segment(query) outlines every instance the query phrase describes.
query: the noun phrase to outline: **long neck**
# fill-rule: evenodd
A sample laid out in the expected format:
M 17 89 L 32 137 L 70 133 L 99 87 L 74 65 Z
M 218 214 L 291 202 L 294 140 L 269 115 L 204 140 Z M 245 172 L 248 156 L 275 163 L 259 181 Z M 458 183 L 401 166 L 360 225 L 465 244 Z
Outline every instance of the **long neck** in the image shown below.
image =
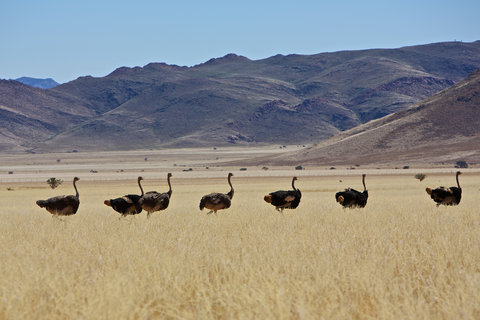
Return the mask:
M 232 199 L 234 194 L 234 190 L 232 185 L 231 182 L 231 176 L 228 176 L 228 182 L 230 186 L 231 190 L 226 194 L 228 195 L 230 199 Z
M 79 197 L 79 193 L 78 190 L 76 186 L 76 181 L 74 178 L 73 183 L 73 185 L 76 192 L 76 197 L 78 198 Z
M 141 196 L 145 195 L 144 194 L 144 192 L 140 182 L 141 180 L 142 179 L 138 179 L 138 184 L 140 188 L 141 192 Z
M 168 175 L 167 178 L 167 180 L 169 188 L 168 192 L 167 192 L 169 196 L 172 194 L 172 190 L 170 181 L 170 177 L 172 176 Z
M 362 183 L 364 187 L 364 191 L 366 191 L 365 179 L 365 175 L 362 175 Z
M 294 185 L 295 179 L 294 177 L 292 180 L 292 187 L 295 192 L 297 190 Z
M 461 189 L 459 182 L 459 176 L 460 172 L 457 172 L 456 175 L 456 180 L 458 188 Z

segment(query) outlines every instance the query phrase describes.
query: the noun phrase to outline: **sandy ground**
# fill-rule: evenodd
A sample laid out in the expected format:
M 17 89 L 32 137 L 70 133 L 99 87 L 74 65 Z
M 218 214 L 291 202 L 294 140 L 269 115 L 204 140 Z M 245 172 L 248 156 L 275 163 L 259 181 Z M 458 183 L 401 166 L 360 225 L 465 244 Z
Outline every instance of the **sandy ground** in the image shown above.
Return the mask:
M 236 177 L 290 177 L 294 175 L 299 177 L 306 176 L 342 176 L 359 175 L 363 173 L 370 175 L 413 175 L 420 172 L 428 174 L 441 173 L 453 173 L 458 169 L 452 168 L 429 168 L 411 167 L 407 169 L 398 168 L 354 167 L 337 167 L 333 169 L 329 166 L 309 166 L 302 170 L 297 170 L 292 166 L 269 166 L 267 171 L 262 165 L 245 167 L 223 165 L 229 161 L 235 161 L 251 159 L 255 157 L 274 155 L 302 148 L 298 146 L 289 146 L 282 148 L 271 146 L 272 147 L 248 148 L 237 147 L 212 149 L 212 148 L 148 150 L 121 152 L 92 152 L 70 153 L 25 154 L 0 155 L 0 184 L 32 182 L 43 182 L 52 176 L 69 182 L 76 175 L 84 181 L 119 180 L 132 180 L 141 175 L 147 180 L 164 180 L 167 172 L 172 172 L 176 180 L 187 180 L 191 179 L 220 178 L 226 176 L 226 172 L 233 172 Z M 480 167 L 462 171 L 474 173 L 480 172 Z

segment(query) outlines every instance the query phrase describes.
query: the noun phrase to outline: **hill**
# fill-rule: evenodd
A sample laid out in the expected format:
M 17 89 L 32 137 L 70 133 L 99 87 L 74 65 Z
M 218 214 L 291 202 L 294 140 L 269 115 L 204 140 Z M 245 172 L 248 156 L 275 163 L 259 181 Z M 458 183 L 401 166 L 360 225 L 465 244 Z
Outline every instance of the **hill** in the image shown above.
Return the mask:
M 65 130 L 73 124 L 82 122 L 94 116 L 95 115 L 84 101 L 80 101 L 78 98 L 59 93 L 54 93 L 41 89 L 32 87 L 13 80 L 0 80 L 0 151 L 21 151 L 34 148 L 39 144 L 52 137 L 59 132 Z
M 171 147 L 227 145 L 314 143 L 343 131 L 400 110 L 452 85 L 480 67 L 480 41 L 471 43 L 449 42 L 392 49 L 379 49 L 325 53 L 313 55 L 277 55 L 263 60 L 252 60 L 232 53 L 190 68 L 154 62 L 143 67 L 121 68 L 102 78 L 85 77 L 45 90 L 43 100 L 35 104 L 40 114 L 44 108 L 57 108 L 60 119 L 49 118 L 53 128 L 30 143 L 16 143 L 14 138 L 4 143 L 4 148 L 29 148 L 36 151 L 113 150 Z M 19 99 L 17 94 L 1 98 L 0 103 L 4 108 L 22 113 L 30 105 L 25 101 L 34 101 L 39 93 L 26 88 Z M 82 116 L 69 119 L 68 114 Z
M 51 78 L 43 79 L 34 78 L 28 77 L 21 77 L 14 80 L 30 86 L 33 87 L 44 89 L 50 89 L 60 84 Z
M 301 151 L 271 158 L 256 160 L 257 163 L 286 164 L 333 165 L 378 164 L 417 165 L 450 165 L 462 160 L 471 163 L 480 163 L 480 71 L 476 71 L 466 79 L 449 88 L 406 109 L 370 122 L 335 136 L 312 147 L 306 148 Z

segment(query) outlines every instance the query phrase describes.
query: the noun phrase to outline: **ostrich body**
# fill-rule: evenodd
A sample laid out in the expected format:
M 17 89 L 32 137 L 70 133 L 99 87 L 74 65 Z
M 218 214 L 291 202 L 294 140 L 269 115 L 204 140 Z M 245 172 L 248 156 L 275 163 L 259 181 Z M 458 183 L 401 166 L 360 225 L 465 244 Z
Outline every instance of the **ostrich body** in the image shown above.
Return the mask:
M 229 173 L 227 179 L 231 189 L 227 194 L 219 193 L 213 193 L 203 196 L 200 202 L 200 210 L 203 210 L 204 208 L 211 209 L 207 214 L 213 213 L 217 213 L 218 210 L 230 208 L 231 204 L 231 200 L 234 194 L 234 190 L 231 181 L 232 173 Z
M 76 186 L 76 181 L 80 180 L 77 176 L 73 180 L 73 185 L 77 195 L 66 195 L 53 197 L 46 200 L 39 200 L 35 202 L 39 207 L 44 208 L 50 213 L 55 216 L 65 216 L 74 215 L 77 211 L 80 203 L 78 190 Z
M 336 201 L 341 204 L 345 208 L 362 208 L 366 206 L 368 197 L 368 192 L 365 183 L 365 179 L 366 175 L 364 173 L 362 176 L 362 180 L 364 191 L 360 192 L 352 188 L 348 188 L 343 191 L 337 192 L 335 195 Z
M 293 190 L 286 191 L 282 190 L 276 191 L 264 196 L 264 200 L 268 203 L 272 204 L 276 209 L 278 211 L 283 212 L 284 209 L 295 209 L 299 205 L 301 198 L 301 191 L 295 188 L 294 183 L 297 179 L 297 177 L 293 177 L 292 182 L 292 186 Z
M 457 187 L 446 188 L 442 186 L 436 189 L 426 188 L 426 191 L 430 196 L 437 204 L 437 207 L 441 205 L 451 206 L 459 204 L 461 200 L 462 190 L 459 183 L 459 178 L 458 178 L 461 173 L 460 171 L 456 171 L 456 177 Z
M 115 199 L 105 200 L 104 204 L 111 207 L 118 212 L 124 217 L 128 215 L 133 215 L 141 213 L 142 208 L 139 202 L 141 198 L 144 194 L 140 181 L 144 179 L 142 177 L 138 177 L 138 184 L 141 191 L 141 195 L 137 195 L 131 194 L 120 197 Z
M 170 180 L 173 174 L 169 173 L 167 175 L 167 179 L 169 190 L 163 193 L 159 193 L 155 191 L 151 191 L 147 192 L 142 196 L 140 200 L 140 204 L 143 210 L 147 211 L 147 216 L 148 218 L 152 212 L 164 210 L 168 207 L 171 195 L 172 195 L 172 190 Z

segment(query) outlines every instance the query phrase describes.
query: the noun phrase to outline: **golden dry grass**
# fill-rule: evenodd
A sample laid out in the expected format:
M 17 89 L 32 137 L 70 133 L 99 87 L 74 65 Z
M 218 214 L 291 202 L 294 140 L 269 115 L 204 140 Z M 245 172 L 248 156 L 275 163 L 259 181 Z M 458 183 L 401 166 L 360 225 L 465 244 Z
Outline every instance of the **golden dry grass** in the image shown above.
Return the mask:
M 425 186 L 452 185 L 454 180 L 451 175 L 433 175 L 421 182 L 409 176 L 366 176 L 370 197 L 366 209 L 344 210 L 335 202 L 334 193 L 347 185 L 360 189 L 360 177 L 300 177 L 296 184 L 304 193 L 299 209 L 280 214 L 262 200 L 264 193 L 289 188 L 291 178 L 279 177 L 256 178 L 237 175 L 232 179 L 236 190 L 232 207 L 227 211 L 208 216 L 197 208 L 201 196 L 212 191 L 228 192 L 227 179 L 172 179 L 174 191 L 170 208 L 147 219 L 145 213 L 119 220 L 119 215 L 103 204 L 103 200 L 129 193 L 138 193 L 135 181 L 100 182 L 78 181 L 82 204 L 76 216 L 56 219 L 34 204 L 35 200 L 73 191 L 69 182 L 53 191 L 43 184 L 10 184 L 14 191 L 6 191 L 6 184 L 0 185 L 0 319 L 198 319 L 202 318 L 229 319 L 245 318 L 268 319 L 426 319 L 480 318 L 480 231 L 478 174 L 466 174 L 461 177 L 465 197 L 459 207 L 437 208 L 424 191 Z M 145 190 L 166 190 L 165 181 L 150 181 L 145 177 Z

